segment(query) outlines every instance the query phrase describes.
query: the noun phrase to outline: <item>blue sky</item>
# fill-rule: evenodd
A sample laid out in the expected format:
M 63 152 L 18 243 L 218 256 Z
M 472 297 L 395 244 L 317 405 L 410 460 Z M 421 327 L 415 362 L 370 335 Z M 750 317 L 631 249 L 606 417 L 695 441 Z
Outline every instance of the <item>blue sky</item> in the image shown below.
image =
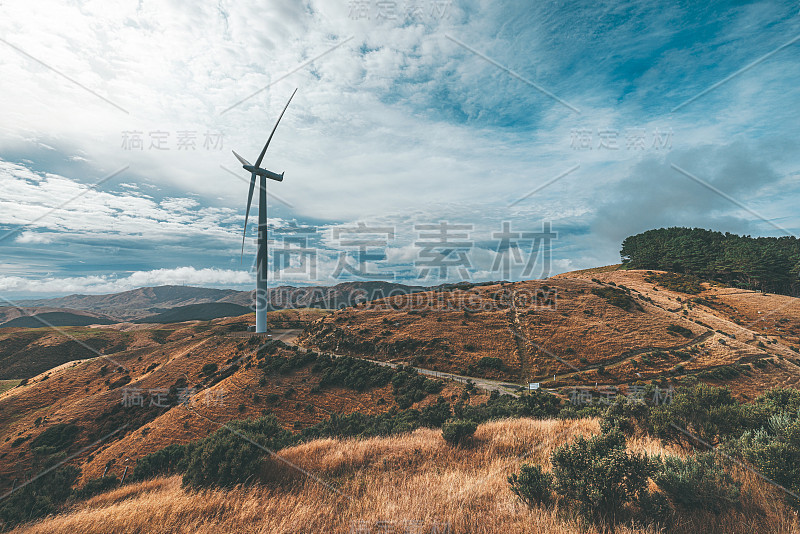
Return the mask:
M 239 260 L 248 182 L 230 149 L 254 160 L 289 94 L 299 88 L 264 161 L 267 168 L 287 174 L 284 182 L 270 185 L 270 223 L 275 230 L 273 283 L 322 284 L 373 277 L 427 285 L 467 277 L 473 280 L 518 279 L 619 262 L 620 240 L 629 235 L 660 226 L 696 226 L 753 235 L 798 233 L 798 114 L 800 7 L 794 2 L 721 3 L 591 2 L 560 3 L 337 0 L 292 2 L 219 2 L 194 7 L 177 2 L 3 2 L 0 6 L 0 76 L 4 81 L 0 92 L 0 293 L 10 298 L 71 293 L 101 293 L 169 283 L 245 289 L 252 285 L 255 226 L 249 227 L 244 263 Z M 532 237 L 546 223 L 552 227 L 552 262 L 531 259 Z M 455 245 L 431 245 L 421 235 L 440 222 L 460 226 Z M 421 278 L 436 253 L 450 262 L 444 274 L 437 267 Z M 361 250 L 365 264 L 335 276 L 342 252 L 348 265 L 356 265 Z M 502 242 L 503 223 L 524 240 Z M 377 232 L 352 234 L 359 224 Z

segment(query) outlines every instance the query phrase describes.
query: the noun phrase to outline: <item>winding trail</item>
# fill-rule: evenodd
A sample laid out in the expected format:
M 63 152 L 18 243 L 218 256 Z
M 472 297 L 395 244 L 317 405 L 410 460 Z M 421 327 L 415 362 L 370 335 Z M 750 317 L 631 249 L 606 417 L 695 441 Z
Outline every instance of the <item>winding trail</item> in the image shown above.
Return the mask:
M 478 388 L 488 391 L 495 391 L 515 397 L 519 397 L 518 391 L 523 390 L 522 386 L 504 381 L 500 381 L 482 378 L 470 377 L 418 367 L 411 366 L 420 374 L 433 377 L 440 379 L 455 381 L 463 383 L 470 381 Z M 289 345 L 297 346 L 299 350 L 306 351 L 312 350 L 297 343 L 297 338 L 301 330 L 273 330 L 273 339 L 279 340 Z M 406 367 L 401 364 L 390 362 L 373 360 L 365 358 L 358 358 L 378 365 L 391 368 Z M 342 357 L 347 355 L 336 354 L 331 352 L 320 351 L 321 354 L 325 354 L 334 357 Z

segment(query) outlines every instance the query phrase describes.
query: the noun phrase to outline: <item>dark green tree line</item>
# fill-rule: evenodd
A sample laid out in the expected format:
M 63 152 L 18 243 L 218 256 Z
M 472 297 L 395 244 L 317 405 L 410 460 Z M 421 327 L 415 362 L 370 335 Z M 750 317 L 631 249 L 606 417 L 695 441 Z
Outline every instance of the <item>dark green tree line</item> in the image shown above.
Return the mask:
M 776 237 L 751 237 L 696 228 L 673 227 L 650 230 L 627 238 L 623 241 L 620 253 L 623 265 L 631 269 L 654 269 L 694 275 L 736 287 L 797 296 L 800 286 L 800 240 L 792 236 Z

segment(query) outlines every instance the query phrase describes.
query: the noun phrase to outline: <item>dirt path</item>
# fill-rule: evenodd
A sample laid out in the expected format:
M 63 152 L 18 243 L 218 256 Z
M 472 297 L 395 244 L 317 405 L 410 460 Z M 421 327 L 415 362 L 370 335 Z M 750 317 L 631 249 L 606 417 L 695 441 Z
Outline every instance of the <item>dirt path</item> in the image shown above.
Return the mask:
M 411 367 L 423 375 L 434 377 L 439 379 L 456 381 L 464 383 L 470 381 L 478 388 L 488 391 L 497 391 L 503 394 L 507 394 L 515 397 L 519 397 L 518 391 L 523 388 L 518 385 L 506 382 L 474 377 L 470 377 L 418 367 Z M 297 346 L 302 350 L 309 351 L 310 349 L 300 345 L 296 342 L 299 331 L 285 330 L 273 330 L 273 339 L 278 339 L 288 344 Z M 391 362 L 379 361 L 363 358 L 359 358 L 364 360 L 384 367 L 397 368 L 403 365 Z M 346 356 L 329 352 L 321 352 L 334 357 L 339 357 Z
M 594 370 L 602 366 L 606 369 L 612 369 L 618 367 L 643 354 L 650 352 L 657 351 L 668 352 L 674 350 L 680 350 L 688 348 L 703 342 L 713 336 L 715 332 L 712 330 L 707 330 L 698 336 L 684 343 L 668 347 L 648 347 L 642 348 L 626 353 L 623 358 L 600 364 L 592 364 L 584 366 L 580 371 L 569 372 L 556 375 L 556 380 L 573 376 L 579 372 Z
M 525 341 L 526 337 L 522 333 L 521 324 L 518 310 L 515 304 L 516 296 L 516 292 L 512 291 L 512 296 L 510 300 L 510 308 L 512 315 L 509 325 L 517 350 L 518 357 L 520 362 L 521 376 L 528 376 L 527 367 L 530 360 L 530 352 Z

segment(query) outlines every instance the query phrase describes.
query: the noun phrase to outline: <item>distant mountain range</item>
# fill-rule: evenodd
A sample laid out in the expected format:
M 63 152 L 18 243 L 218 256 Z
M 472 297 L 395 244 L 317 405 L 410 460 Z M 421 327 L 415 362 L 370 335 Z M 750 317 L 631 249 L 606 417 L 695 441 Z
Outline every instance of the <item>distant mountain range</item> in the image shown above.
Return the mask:
M 29 318 L 14 324 L 7 323 L 21 316 L 57 311 L 73 314 L 73 326 L 89 324 L 110 324 L 107 322 L 171 322 L 200 319 L 204 320 L 247 313 L 254 300 L 254 292 L 173 285 L 141 288 L 119 293 L 99 295 L 71 295 L 57 298 L 19 301 L 21 308 L 0 307 L 0 327 L 19 326 L 41 322 Z M 284 286 L 269 288 L 270 309 L 313 308 L 336 309 L 392 295 L 400 295 L 431 289 L 426 287 L 379 281 L 363 282 L 346 282 L 330 286 L 296 287 Z M 88 323 L 83 317 L 94 317 L 98 319 Z M 227 305 L 213 307 L 209 304 Z

